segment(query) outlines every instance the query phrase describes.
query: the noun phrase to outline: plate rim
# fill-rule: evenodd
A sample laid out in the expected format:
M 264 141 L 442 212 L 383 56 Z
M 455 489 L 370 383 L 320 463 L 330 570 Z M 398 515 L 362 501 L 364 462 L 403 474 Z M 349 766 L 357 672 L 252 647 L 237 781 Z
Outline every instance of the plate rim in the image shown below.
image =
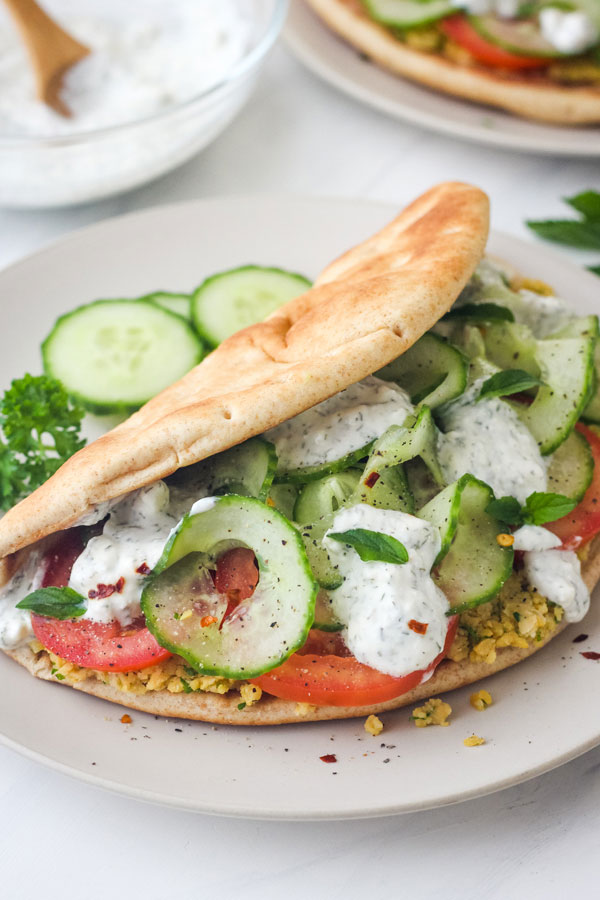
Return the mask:
M 319 812 L 289 811 L 265 807 L 254 811 L 229 803 L 199 805 L 197 800 L 190 800 L 161 791 L 129 785 L 75 767 L 17 741 L 5 734 L 0 721 L 0 744 L 23 756 L 71 778 L 120 795 L 155 804 L 205 814 L 278 821 L 315 821 L 386 817 L 450 805 L 490 794 L 524 782 L 569 762 L 600 744 L 600 732 L 563 751 L 559 755 L 528 768 L 517 776 L 506 776 L 488 784 L 484 789 L 477 787 L 448 792 L 443 797 L 426 802 L 397 803 L 369 808 L 361 806 L 335 811 L 325 809 Z M 309 205 L 322 204 L 344 208 L 360 206 L 381 211 L 382 216 L 397 214 L 399 204 L 361 198 L 320 196 L 307 194 L 274 193 L 258 194 L 245 194 L 221 195 L 155 206 L 118 215 L 80 228 L 51 241 L 0 270 L 0 279 L 7 273 L 16 274 L 35 260 L 53 253 L 57 248 L 76 247 L 80 241 L 112 229 L 116 223 L 163 216 L 166 211 L 177 217 L 179 210 L 192 208 L 207 209 L 212 205 L 250 203 L 287 205 L 291 200 Z M 532 265 L 537 268 L 544 258 L 550 259 L 568 274 L 597 287 L 596 277 L 556 250 L 533 241 L 494 230 L 489 236 L 509 252 L 511 246 L 533 248 Z M 23 669 L 23 677 L 30 677 Z M 300 721 L 296 727 L 305 727 Z
M 511 118 L 539 129 L 539 134 L 529 136 L 507 133 L 500 130 L 470 123 L 457 124 L 415 107 L 390 100 L 373 92 L 349 75 L 328 64 L 299 30 L 297 26 L 297 18 L 307 15 L 316 15 L 300 0 L 292 0 L 286 22 L 282 31 L 282 38 L 291 51 L 303 65 L 323 80 L 349 96 L 392 117 L 453 138 L 476 144 L 541 156 L 556 156 L 568 158 L 591 159 L 600 157 L 600 125 L 597 129 L 598 145 L 595 149 L 586 149 L 585 140 L 567 147 L 548 142 L 549 126 L 515 116 Z M 464 104 L 466 108 L 480 109 L 482 114 L 489 118 L 501 114 L 511 116 L 509 112 L 479 104 L 454 96 L 448 96 L 454 102 Z M 388 72 L 381 67 L 377 67 L 382 75 L 390 79 L 404 81 L 429 93 L 434 92 L 424 86 Z M 580 129 L 557 125 L 549 127 L 563 129 L 566 135 L 585 137 L 585 125 Z M 358 52 L 347 46 L 349 57 Z M 343 40 L 332 33 L 331 37 L 337 39 L 343 45 Z

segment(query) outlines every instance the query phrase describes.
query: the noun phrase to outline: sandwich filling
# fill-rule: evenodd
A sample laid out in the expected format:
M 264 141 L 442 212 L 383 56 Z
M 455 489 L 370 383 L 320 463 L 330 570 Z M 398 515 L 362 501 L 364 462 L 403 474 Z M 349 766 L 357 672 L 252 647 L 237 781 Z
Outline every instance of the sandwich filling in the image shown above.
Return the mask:
M 51 657 L 55 678 L 73 683 L 94 677 L 128 691 L 241 691 L 240 709 L 259 700 L 263 692 L 302 703 L 351 706 L 393 699 L 426 680 L 444 658 L 492 661 L 505 646 L 527 647 L 546 638 L 561 620 L 578 622 L 589 609 L 589 593 L 581 578 L 579 551 L 599 531 L 598 492 L 600 441 L 588 423 L 600 422 L 596 367 L 597 317 L 576 315 L 543 284 L 512 279 L 500 266 L 483 261 L 449 313 L 408 351 L 380 371 L 265 433 L 97 509 L 77 526 L 33 548 L 0 595 L 0 647 L 9 651 L 24 645 Z

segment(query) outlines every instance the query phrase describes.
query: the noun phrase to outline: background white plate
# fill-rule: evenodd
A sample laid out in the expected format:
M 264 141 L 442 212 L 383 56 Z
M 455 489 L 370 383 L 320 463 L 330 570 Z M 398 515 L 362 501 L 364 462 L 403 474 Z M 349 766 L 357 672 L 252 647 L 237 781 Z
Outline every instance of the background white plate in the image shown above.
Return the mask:
M 401 120 L 470 141 L 532 153 L 585 157 L 600 156 L 600 127 L 565 127 L 546 125 L 525 120 L 493 108 L 452 97 L 391 74 L 361 56 L 358 51 L 338 37 L 309 9 L 304 0 L 293 0 L 284 31 L 285 41 L 304 64 L 322 78 L 346 93 Z
M 133 724 L 124 727 L 119 721 L 124 709 L 57 685 L 40 682 L 0 653 L 0 738 L 9 746 L 64 773 L 137 798 L 203 812 L 282 819 L 364 817 L 429 808 L 491 792 L 542 773 L 600 743 L 600 721 L 591 699 L 600 691 L 600 664 L 582 658 L 580 650 L 600 649 L 600 604 L 581 625 L 573 626 L 537 656 L 488 680 L 495 705 L 482 714 L 469 707 L 469 688 L 448 695 L 454 711 L 451 728 L 416 729 L 408 720 L 408 709 L 384 715 L 385 731 L 378 739 L 365 734 L 362 720 L 249 729 L 180 722 L 132 712 Z M 110 220 L 78 232 L 0 273 L 0 294 L 6 307 L 0 341 L 0 386 L 26 371 L 40 371 L 39 346 L 57 315 L 98 297 L 136 296 L 157 289 L 188 291 L 211 272 L 246 263 L 275 264 L 313 276 L 333 257 L 383 225 L 397 210 L 369 202 L 288 198 L 251 197 L 215 199 L 159 208 Z M 545 278 L 584 313 L 597 310 L 598 279 L 540 247 L 496 234 L 490 248 L 528 274 Z M 465 749 L 462 739 L 475 731 L 489 742 L 481 748 Z M 338 763 L 325 765 L 318 757 L 334 752 Z M 585 643 L 571 644 L 580 631 L 591 635 Z

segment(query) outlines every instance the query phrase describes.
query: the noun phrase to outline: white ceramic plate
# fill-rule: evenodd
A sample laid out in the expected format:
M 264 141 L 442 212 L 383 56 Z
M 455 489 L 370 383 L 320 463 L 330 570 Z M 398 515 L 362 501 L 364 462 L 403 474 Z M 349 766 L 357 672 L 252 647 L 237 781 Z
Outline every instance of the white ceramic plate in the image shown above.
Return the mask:
M 600 689 L 600 664 L 582 658 L 580 650 L 600 649 L 600 604 L 583 623 L 572 627 L 537 656 L 487 681 L 495 705 L 482 714 L 470 708 L 468 687 L 448 697 L 454 711 L 450 728 L 416 729 L 408 720 L 408 709 L 384 715 L 385 731 L 378 739 L 365 733 L 362 720 L 263 728 L 220 727 L 161 719 L 132 711 L 132 725 L 120 724 L 123 709 L 56 684 L 40 682 L 0 653 L 0 737 L 7 745 L 40 762 L 81 779 L 138 798 L 203 812 L 282 819 L 364 817 L 411 811 L 459 801 L 514 784 L 555 767 L 600 743 L 600 721 L 589 701 Z M 136 296 L 157 289 L 188 291 L 211 272 L 246 263 L 275 264 L 313 276 L 334 256 L 379 228 L 396 210 L 367 202 L 257 197 L 216 199 L 154 209 L 104 222 L 74 234 L 0 273 L 0 295 L 7 306 L 0 338 L 0 387 L 25 371 L 40 370 L 39 345 L 57 315 L 98 297 Z M 598 280 L 543 248 L 501 235 L 493 237 L 490 249 L 529 274 L 543 277 L 586 313 L 597 309 Z M 463 739 L 474 731 L 487 739 L 485 747 L 464 748 Z M 591 635 L 588 642 L 572 644 L 573 637 L 584 631 Z M 323 763 L 318 757 L 334 753 L 336 764 Z
M 474 142 L 533 153 L 585 157 L 600 157 L 600 127 L 572 128 L 547 125 L 531 122 L 492 108 L 445 95 L 389 73 L 362 57 L 357 51 L 327 28 L 303 0 L 293 0 L 284 31 L 284 38 L 301 61 L 316 74 L 346 93 L 397 118 L 429 129 Z

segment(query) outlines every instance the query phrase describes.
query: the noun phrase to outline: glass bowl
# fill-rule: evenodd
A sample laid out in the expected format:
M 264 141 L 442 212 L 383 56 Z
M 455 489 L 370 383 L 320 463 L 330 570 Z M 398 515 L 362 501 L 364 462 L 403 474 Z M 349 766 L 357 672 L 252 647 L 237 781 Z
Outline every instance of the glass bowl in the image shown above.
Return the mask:
M 211 142 L 231 121 L 249 97 L 261 66 L 280 31 L 286 15 L 288 0 L 235 0 L 246 21 L 252 21 L 245 53 L 219 82 L 185 102 L 168 107 L 153 115 L 113 126 L 65 136 L 0 136 L 0 206 L 34 208 L 66 206 L 95 200 L 137 187 L 179 166 Z

